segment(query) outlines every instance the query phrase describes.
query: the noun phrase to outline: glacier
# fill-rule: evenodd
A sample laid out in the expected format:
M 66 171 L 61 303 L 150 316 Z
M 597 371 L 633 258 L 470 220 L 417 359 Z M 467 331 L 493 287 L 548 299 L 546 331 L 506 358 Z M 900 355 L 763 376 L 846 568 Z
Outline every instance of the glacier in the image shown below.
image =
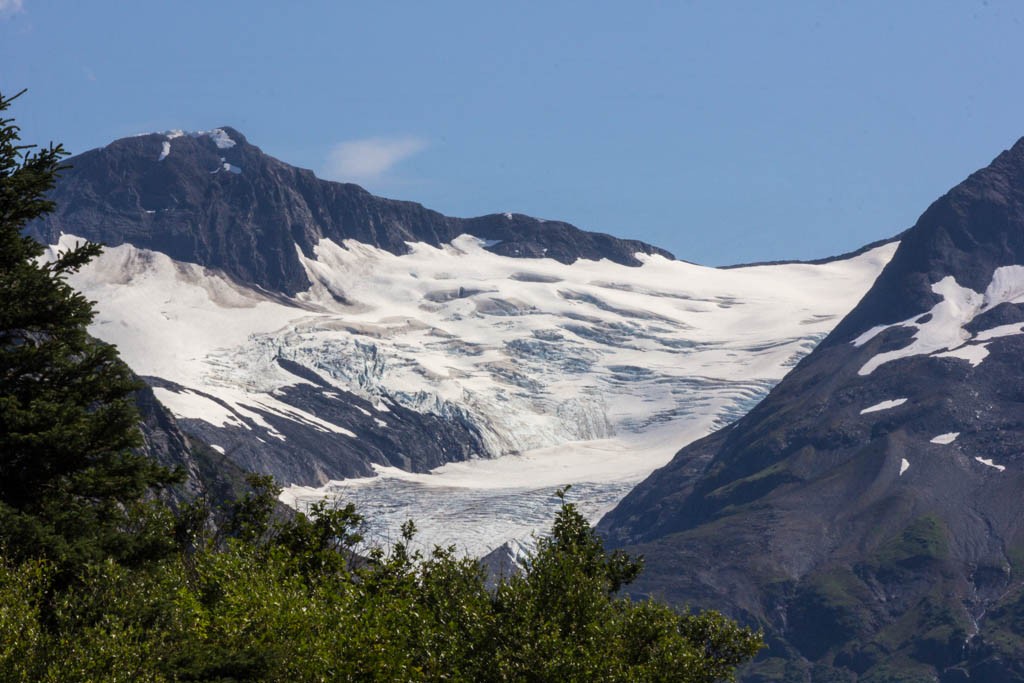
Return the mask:
M 567 265 L 551 259 L 510 258 L 487 251 L 485 240 L 465 235 L 439 247 L 410 242 L 410 252 L 401 256 L 359 242 L 322 240 L 310 257 L 297 250 L 312 287 L 292 298 L 238 284 L 220 272 L 127 245 L 110 248 L 70 280 L 97 305 L 91 333 L 118 347 L 124 360 L 140 375 L 168 381 L 156 394 L 176 416 L 271 443 L 288 440 L 278 421 L 356 442 L 364 436 L 291 399 L 288 390 L 300 386 L 330 403 L 353 394 L 366 402 L 341 408 L 366 414 L 374 430 L 390 430 L 398 407 L 469 425 L 480 437 L 480 448 L 467 459 L 418 474 L 375 461 L 372 477 L 286 481 L 282 500 L 301 509 L 326 496 L 355 503 L 368 520 L 370 537 L 387 541 L 407 518 L 416 521 L 424 547 L 454 544 L 463 552 L 479 556 L 509 540 L 523 540 L 550 523 L 557 505 L 554 489 L 573 484 L 572 499 L 594 520 L 684 445 L 744 415 L 856 304 L 897 248 L 893 242 L 854 256 L 817 265 L 796 263 L 717 269 L 638 253 L 639 268 L 583 259 Z M 52 252 L 69 247 L 78 238 L 64 234 Z M 228 431 L 214 442 L 231 451 Z

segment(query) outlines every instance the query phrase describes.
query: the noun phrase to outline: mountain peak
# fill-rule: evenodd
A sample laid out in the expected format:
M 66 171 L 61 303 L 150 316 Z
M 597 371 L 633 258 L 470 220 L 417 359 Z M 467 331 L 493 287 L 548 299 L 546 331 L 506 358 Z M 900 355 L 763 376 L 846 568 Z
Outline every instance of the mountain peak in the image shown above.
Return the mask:
M 824 344 L 846 343 L 875 326 L 893 324 L 929 310 L 943 298 L 933 290 L 933 285 L 950 276 L 957 284 L 977 292 L 984 292 L 991 283 L 997 268 L 1024 264 L 1024 137 L 1012 147 L 998 155 L 989 165 L 975 172 L 933 203 L 904 235 L 893 259 L 861 302 L 836 328 Z
M 182 129 L 174 129 L 147 133 L 134 137 L 147 137 L 154 136 L 170 141 L 180 138 L 207 139 L 220 149 L 227 149 L 239 145 L 249 144 L 244 135 L 234 128 L 229 126 L 220 126 L 212 129 L 187 131 Z M 113 144 L 131 138 L 124 138 L 113 142 Z
M 1020 488 L 1024 483 L 1022 400 L 1024 341 L 1024 140 L 936 200 L 903 237 L 894 256 L 856 308 L 751 411 L 735 423 L 681 450 L 670 463 L 643 482 L 599 525 L 610 541 L 646 555 L 647 565 L 635 588 L 698 606 L 714 606 L 767 625 L 774 641 L 769 657 L 814 664 L 814 680 L 1014 680 L 1004 663 L 1018 663 L 1024 636 L 997 617 L 1023 607 L 1024 528 L 1021 524 Z
M 339 244 L 351 239 L 401 255 L 409 252 L 409 243 L 446 244 L 465 233 L 487 240 L 491 251 L 510 257 L 551 258 L 566 264 L 579 259 L 607 259 L 623 265 L 640 265 L 636 253 L 673 257 L 670 253 L 642 242 L 581 230 L 565 222 L 543 221 L 518 214 L 496 214 L 468 219 L 448 217 L 416 203 L 379 198 L 356 185 L 320 180 L 310 171 L 293 167 L 263 153 L 234 128 L 226 126 L 205 131 L 165 131 L 120 140 L 72 158 L 51 197 L 56 201 L 56 211 L 28 228 L 31 235 L 53 245 L 62 233 L 73 234 L 112 246 L 126 243 L 163 252 L 177 260 L 219 269 L 239 281 L 291 296 L 311 286 L 296 249 L 309 258 L 325 238 Z
M 1006 150 L 997 157 L 997 161 L 1004 157 L 1016 159 L 1016 163 L 1024 166 L 1024 136 L 1021 136 L 1010 148 Z

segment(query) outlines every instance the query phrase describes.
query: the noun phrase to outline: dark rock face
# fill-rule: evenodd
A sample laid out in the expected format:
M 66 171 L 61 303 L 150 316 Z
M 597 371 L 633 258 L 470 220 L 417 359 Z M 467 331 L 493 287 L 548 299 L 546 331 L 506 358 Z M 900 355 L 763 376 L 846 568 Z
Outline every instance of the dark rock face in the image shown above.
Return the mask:
M 157 399 L 148 386 L 136 392 L 135 402 L 141 418 L 139 425 L 144 441 L 142 450 L 147 456 L 172 469 L 180 467 L 185 471 L 186 479 L 175 494 L 176 499 L 188 500 L 203 496 L 206 492 L 206 486 L 200 473 L 200 469 L 193 456 L 190 440 L 181 430 L 173 416 Z
M 895 323 L 917 313 L 929 310 L 938 299 L 929 286 L 952 274 L 961 285 L 982 293 L 990 282 L 995 268 L 1024 263 L 1024 146 L 1022 140 L 931 205 L 920 218 L 914 228 L 905 233 L 897 253 L 858 307 L 837 326 L 825 344 L 845 342 L 874 325 Z
M 862 375 L 866 362 L 882 352 L 907 349 L 918 329 L 892 326 L 859 345 L 851 343 L 873 327 L 912 320 L 923 325 L 933 321 L 932 307 L 943 299 L 931 286 L 950 275 L 962 286 L 984 294 L 998 267 L 1024 265 L 1024 140 L 933 204 L 904 236 L 897 253 L 860 304 L 754 410 L 734 424 L 687 447 L 633 491 L 599 526 L 612 544 L 645 555 L 648 563 L 634 590 L 684 604 L 717 608 L 768 629 L 770 650 L 748 673 L 748 680 L 917 680 L 1024 681 L 1024 334 L 993 338 L 981 363 L 929 352 L 891 360 Z M 963 328 L 965 337 L 1023 320 L 1019 301 L 1009 301 L 979 310 Z
M 282 389 L 276 396 L 283 404 L 297 408 L 333 426 L 339 431 L 328 431 L 255 407 L 248 407 L 274 430 L 268 431 L 248 416 L 236 414 L 237 422 L 233 425 L 216 426 L 202 420 L 179 419 L 184 428 L 199 439 L 224 451 L 228 459 L 243 470 L 271 474 L 283 485 L 295 483 L 325 483 L 330 480 L 374 475 L 373 464 L 395 467 L 414 472 L 425 472 L 449 462 L 464 460 L 486 450 L 476 429 L 457 420 L 411 410 L 396 403 L 388 406 L 388 412 L 382 414 L 363 398 L 330 386 L 323 387 L 328 393 L 308 384 L 299 384 Z M 182 391 L 182 387 L 156 377 L 148 377 L 147 383 L 173 391 Z M 293 363 L 289 371 L 299 373 L 306 369 Z M 219 403 L 213 396 L 205 397 Z
M 310 287 L 295 248 L 312 257 L 314 246 L 325 237 L 339 243 L 350 238 L 400 254 L 408 253 L 408 242 L 423 242 L 437 246 L 465 233 L 495 242 L 490 250 L 512 257 L 550 257 L 566 264 L 581 259 L 607 258 L 619 264 L 639 265 L 634 253 L 672 255 L 644 243 L 581 230 L 563 222 L 539 220 L 519 214 L 498 214 L 469 219 L 449 218 L 415 203 L 378 198 L 355 185 L 318 180 L 311 171 L 293 167 L 266 155 L 232 128 L 223 129 L 233 146 L 218 146 L 213 135 L 185 135 L 171 139 L 159 133 L 118 140 L 105 147 L 72 157 L 52 196 L 58 209 L 28 229 L 40 241 L 53 244 L 62 231 L 113 246 L 126 243 L 167 254 L 171 258 L 222 270 L 240 282 L 291 296 Z M 170 152 L 161 160 L 166 142 Z
M 176 506 L 199 499 L 208 500 L 214 510 L 245 492 L 247 488 L 245 481 L 246 472 L 195 437 L 185 433 L 176 419 L 156 398 L 151 388 L 145 387 L 136 392 L 135 401 L 140 417 L 139 427 L 143 437 L 143 445 L 141 451 L 161 464 L 172 469 L 180 468 L 185 474 L 185 480 L 160 494 L 172 505 Z

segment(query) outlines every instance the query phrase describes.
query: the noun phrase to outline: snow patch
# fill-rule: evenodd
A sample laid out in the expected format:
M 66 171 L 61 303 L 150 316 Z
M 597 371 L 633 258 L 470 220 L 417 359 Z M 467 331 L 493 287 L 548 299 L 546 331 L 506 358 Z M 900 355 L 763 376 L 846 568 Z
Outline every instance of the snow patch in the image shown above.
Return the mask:
M 255 404 L 260 408 L 284 418 L 311 426 L 322 432 L 330 432 L 356 438 L 356 434 L 349 430 L 322 419 L 310 413 L 272 398 L 266 394 L 253 398 Z M 260 420 L 268 429 L 273 429 L 265 421 Z M 277 435 L 281 440 L 285 440 L 283 436 Z
M 1005 466 L 999 465 L 994 463 L 992 459 L 987 459 L 979 456 L 974 459 L 982 464 L 995 469 L 1001 472 L 1005 470 Z
M 1003 337 L 1016 335 L 1024 333 L 1024 323 L 1013 323 L 1015 324 L 1002 325 L 979 332 L 973 340 L 981 342 Z
M 227 425 L 240 426 L 245 426 L 242 420 L 228 408 L 214 400 L 188 390 L 177 392 L 160 387 L 152 389 L 158 400 L 178 418 L 193 419 L 201 420 L 213 425 L 222 427 Z
M 997 268 L 989 285 L 984 293 L 979 293 L 958 284 L 953 276 L 948 276 L 933 284 L 931 290 L 943 298 L 928 312 L 931 317 L 924 323 L 915 322 L 923 316 L 919 314 L 899 323 L 874 327 L 853 340 L 854 346 L 860 347 L 886 329 L 900 327 L 915 328 L 916 332 L 910 344 L 903 348 L 878 354 L 869 359 L 857 373 L 862 376 L 867 376 L 880 366 L 894 360 L 920 355 L 965 359 L 975 368 L 989 355 L 985 344 L 968 344 L 973 337 L 965 328 L 975 317 L 1003 303 L 1024 303 L 1024 266 L 1016 265 Z M 980 332 L 972 341 L 981 342 L 998 337 L 1024 333 L 1024 324 L 1000 326 Z
M 952 443 L 956 440 L 960 433 L 958 432 L 950 432 L 935 436 L 930 441 L 930 443 L 944 445 Z
M 226 149 L 234 147 L 237 143 L 222 129 L 218 128 L 210 131 L 200 131 L 192 135 L 197 136 L 204 136 L 208 137 L 214 142 L 218 149 Z
M 178 129 L 166 131 L 162 134 L 167 138 L 162 142 L 162 149 L 157 161 L 162 161 L 170 154 L 171 148 L 170 141 L 183 136 L 187 135 L 194 138 L 201 137 L 208 137 L 214 142 L 218 149 L 227 149 L 233 147 L 237 144 L 223 129 L 218 128 L 210 131 L 194 131 L 188 132 Z M 237 166 L 231 166 L 228 164 L 224 164 L 224 170 L 236 173 L 240 172 Z
M 230 173 L 239 174 L 241 173 L 241 168 L 235 165 L 229 163 L 225 161 L 225 160 L 222 156 L 220 159 L 220 164 L 217 168 L 210 172 L 211 175 L 216 174 L 221 171 L 230 172 Z
M 901 476 L 909 469 L 910 465 L 909 461 L 905 457 L 901 461 L 899 476 Z
M 883 331 L 889 329 L 890 325 L 878 325 L 871 328 L 857 337 L 851 342 L 855 347 L 859 347 L 866 343 Z
M 905 398 L 900 398 L 898 399 L 893 399 L 884 401 L 863 409 L 860 412 L 861 415 L 886 410 L 897 407 L 904 404 L 909 399 Z
M 953 350 L 939 353 L 932 354 L 936 357 L 945 358 L 956 358 L 968 361 L 972 367 L 977 367 L 989 354 L 986 344 L 972 344 L 957 348 Z
M 218 452 L 222 455 L 226 453 L 226 451 L 222 446 L 215 444 L 211 444 L 210 447 L 214 450 Z
M 225 149 L 233 147 L 237 144 L 222 128 L 208 130 L 185 131 L 181 129 L 175 129 L 164 131 L 161 133 L 168 141 L 187 136 L 195 138 L 202 137 L 207 137 L 211 139 L 219 149 Z

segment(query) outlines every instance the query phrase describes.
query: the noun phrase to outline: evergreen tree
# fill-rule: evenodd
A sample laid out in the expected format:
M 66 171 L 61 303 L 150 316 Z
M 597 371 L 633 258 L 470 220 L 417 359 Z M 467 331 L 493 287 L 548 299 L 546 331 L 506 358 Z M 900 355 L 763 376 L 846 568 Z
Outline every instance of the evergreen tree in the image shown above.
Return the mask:
M 41 555 L 71 565 L 107 556 L 126 561 L 141 559 L 164 545 L 163 534 L 152 513 L 140 509 L 142 496 L 149 487 L 170 481 L 172 473 L 132 450 L 142 443 L 131 393 L 139 386 L 129 370 L 119 359 L 115 348 L 90 337 L 86 330 L 94 315 L 91 303 L 73 289 L 65 279 L 100 253 L 100 245 L 86 243 L 59 254 L 54 260 L 44 261 L 44 247 L 21 233 L 25 225 L 54 208 L 45 195 L 52 189 L 66 153 L 60 144 L 41 149 L 20 144 L 19 127 L 2 115 L 14 98 L 0 97 L 0 540 L 9 556 Z

